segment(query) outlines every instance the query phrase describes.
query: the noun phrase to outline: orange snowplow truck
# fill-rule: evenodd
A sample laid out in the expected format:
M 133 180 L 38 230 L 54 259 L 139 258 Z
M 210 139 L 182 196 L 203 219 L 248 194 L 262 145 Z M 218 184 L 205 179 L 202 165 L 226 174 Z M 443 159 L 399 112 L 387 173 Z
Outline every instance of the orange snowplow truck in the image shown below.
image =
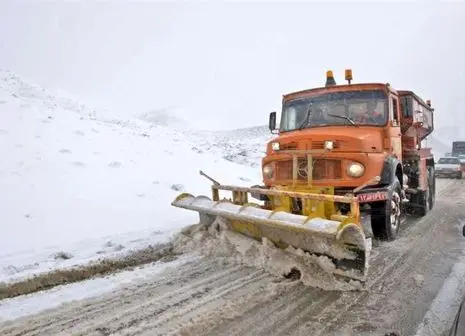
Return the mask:
M 367 270 L 372 237 L 384 240 L 395 240 L 404 216 L 408 214 L 423 216 L 433 207 L 435 198 L 434 159 L 430 148 L 422 148 L 422 142 L 433 130 L 433 110 L 429 101 L 425 102 L 412 91 L 396 90 L 388 83 L 352 83 L 352 70 L 345 70 L 346 84 L 337 86 L 332 71 L 327 71 L 326 86 L 285 94 L 282 100 L 281 120 L 277 128 L 276 111 L 269 115 L 269 130 L 279 135 L 267 144 L 266 155 L 262 160 L 263 185 L 250 187 L 222 185 L 213 180 L 212 199 L 205 196 L 179 195 L 172 205 L 200 212 L 203 221 L 220 217 L 228 221 L 230 229 L 256 239 L 266 238 L 283 249 L 290 247 L 317 255 L 330 257 L 334 264 L 333 273 L 364 281 Z M 219 199 L 219 190 L 233 191 L 232 199 Z M 248 193 L 263 204 L 251 204 L 248 199 Z
M 360 203 L 369 205 L 370 223 L 374 236 L 381 239 L 392 240 L 396 238 L 400 222 L 399 217 L 406 213 L 424 215 L 433 207 L 435 196 L 434 159 L 430 148 L 422 148 L 421 143 L 433 130 L 433 110 L 430 101 L 425 102 L 412 91 L 396 90 L 388 84 L 374 83 L 352 84 L 352 70 L 346 70 L 347 85 L 336 85 L 332 71 L 327 71 L 326 86 L 284 95 L 281 122 L 278 130 L 279 136 L 268 143 L 266 156 L 262 162 L 263 175 L 265 187 L 284 186 L 302 190 L 309 186 L 334 188 L 334 195 L 354 194 Z M 276 129 L 276 112 L 271 112 L 268 126 L 273 133 Z M 300 211 L 298 204 L 293 211 Z

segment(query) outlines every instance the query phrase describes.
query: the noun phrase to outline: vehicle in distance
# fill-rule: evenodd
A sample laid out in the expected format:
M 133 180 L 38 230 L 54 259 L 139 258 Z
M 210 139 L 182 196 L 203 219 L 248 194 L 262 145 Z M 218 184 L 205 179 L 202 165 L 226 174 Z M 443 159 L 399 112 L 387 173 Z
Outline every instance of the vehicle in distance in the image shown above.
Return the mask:
M 462 172 L 460 160 L 458 157 L 441 157 L 438 161 L 435 166 L 435 175 L 438 177 L 447 177 L 461 179 L 462 177 Z

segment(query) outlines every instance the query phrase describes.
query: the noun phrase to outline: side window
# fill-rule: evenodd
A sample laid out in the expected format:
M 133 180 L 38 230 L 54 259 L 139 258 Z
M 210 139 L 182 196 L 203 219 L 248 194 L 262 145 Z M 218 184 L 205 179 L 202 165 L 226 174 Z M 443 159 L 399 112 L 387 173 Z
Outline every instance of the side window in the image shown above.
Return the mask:
M 398 101 L 397 98 L 392 97 L 391 99 L 390 116 L 390 120 L 394 121 L 395 122 L 394 125 L 399 125 Z
M 407 96 L 406 98 L 405 96 L 401 98 L 401 102 L 402 106 L 403 114 L 404 117 L 410 117 L 412 116 L 411 107 L 411 101 Z
M 297 112 L 295 107 L 289 107 L 285 112 L 285 128 L 288 130 L 294 129 L 296 127 L 297 123 Z

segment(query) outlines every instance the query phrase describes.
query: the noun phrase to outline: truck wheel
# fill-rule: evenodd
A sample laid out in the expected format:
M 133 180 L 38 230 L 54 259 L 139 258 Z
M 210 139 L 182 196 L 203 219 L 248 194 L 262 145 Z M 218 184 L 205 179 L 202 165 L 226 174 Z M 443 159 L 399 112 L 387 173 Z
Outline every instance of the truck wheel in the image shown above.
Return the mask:
M 399 181 L 396 177 L 396 179 L 388 191 L 388 199 L 384 202 L 376 202 L 371 204 L 371 221 L 373 234 L 376 239 L 391 241 L 396 239 L 400 224 L 402 211 L 401 208 L 401 186 Z
M 431 210 L 433 207 L 435 203 L 436 183 L 436 181 L 434 167 L 430 167 L 428 168 L 429 178 L 428 183 L 430 191 L 429 194 L 429 209 Z
M 427 178 L 427 188 L 424 192 L 419 190 L 417 201 L 418 202 L 417 207 L 418 211 L 417 212 L 420 217 L 424 216 L 431 210 L 435 200 L 435 180 L 433 176 L 434 172 L 432 171 L 433 167 L 428 167 L 427 170 L 428 173 Z
M 419 191 L 418 196 L 418 203 L 417 205 L 418 209 L 417 214 L 421 217 L 425 216 L 429 211 L 431 202 L 430 203 L 431 198 L 431 194 L 429 184 L 429 180 L 427 190 L 423 191 L 425 192 Z

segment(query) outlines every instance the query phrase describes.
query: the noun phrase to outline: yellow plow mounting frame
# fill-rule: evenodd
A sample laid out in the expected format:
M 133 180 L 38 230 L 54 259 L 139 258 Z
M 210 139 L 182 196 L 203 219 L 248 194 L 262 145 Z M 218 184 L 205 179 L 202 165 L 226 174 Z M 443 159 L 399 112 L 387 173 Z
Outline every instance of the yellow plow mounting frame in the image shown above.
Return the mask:
M 331 194 L 321 194 L 321 189 L 316 188 L 308 192 L 289 191 L 289 190 L 253 188 L 223 185 L 213 180 L 212 199 L 206 196 L 194 196 L 187 193 L 180 194 L 171 204 L 176 207 L 192 210 L 199 212 L 201 223 L 211 224 L 216 216 L 224 218 L 229 221 L 231 229 L 260 241 L 264 236 L 280 248 L 291 246 L 313 254 L 326 256 L 332 259 L 336 267 L 333 273 L 365 282 L 368 266 L 369 253 L 371 249 L 371 239 L 366 239 L 363 228 L 360 222 L 360 211 L 358 199 L 353 195 L 342 196 Z M 248 193 L 256 195 L 266 195 L 270 201 L 272 210 L 267 209 L 255 203 L 248 203 Z M 335 213 L 334 202 L 346 203 L 351 208 L 347 216 Z M 292 203 L 300 199 L 303 215 L 291 213 Z M 226 199 L 220 200 L 219 190 L 232 191 L 232 199 Z

